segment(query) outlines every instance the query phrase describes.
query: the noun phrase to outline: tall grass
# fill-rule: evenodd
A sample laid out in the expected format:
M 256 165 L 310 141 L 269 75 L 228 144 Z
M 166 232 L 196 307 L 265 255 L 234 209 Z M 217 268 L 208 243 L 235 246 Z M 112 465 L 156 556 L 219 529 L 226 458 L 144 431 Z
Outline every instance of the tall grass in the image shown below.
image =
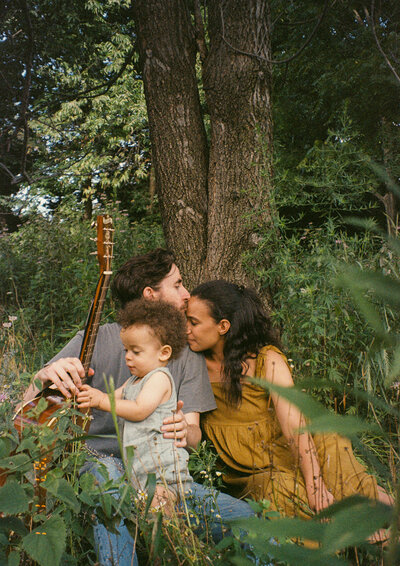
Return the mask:
M 126 489 L 126 482 L 106 484 L 107 490 L 99 490 L 88 475 L 79 477 L 77 471 L 87 455 L 78 447 L 72 454 L 63 448 L 70 443 L 70 423 L 62 418 L 57 432 L 28 431 L 20 444 L 10 422 L 14 405 L 34 373 L 83 325 L 97 278 L 97 270 L 90 226 L 76 217 L 75 211 L 62 211 L 53 218 L 35 217 L 15 234 L 4 234 L 0 240 L 0 353 L 2 362 L 0 372 L 0 467 L 8 465 L 10 452 L 17 450 L 10 479 L 0 491 L 0 507 L 5 515 L 0 521 L 0 560 L 12 566 L 36 562 L 45 566 L 58 563 L 82 565 L 94 563 L 91 523 L 95 512 L 112 528 L 122 517 L 127 517 L 133 533 L 142 532 L 139 546 L 145 558 L 158 556 L 159 564 L 247 564 L 255 562 L 233 538 L 216 547 L 209 540 L 193 539 L 183 518 L 162 522 L 158 514 L 149 515 L 146 505 L 132 514 L 135 493 Z M 329 419 L 336 412 L 344 418 L 356 418 L 368 424 L 359 427 L 362 441 L 358 455 L 393 493 L 398 503 L 399 445 L 399 384 L 400 356 L 398 342 L 400 293 L 398 240 L 389 240 L 376 232 L 358 231 L 350 233 L 329 219 L 318 226 L 310 225 L 300 231 L 281 235 L 272 268 L 260 274 L 264 284 L 275 288 L 274 321 L 280 328 L 287 352 L 293 366 L 295 381 L 319 400 Z M 250 531 L 247 539 L 262 561 L 268 552 L 277 560 L 289 564 L 380 564 L 383 554 L 365 543 L 372 528 L 392 523 L 394 537 L 397 526 L 390 509 L 355 498 L 338 504 L 326 512 L 330 520 L 321 522 L 320 517 L 306 523 L 299 520 L 251 521 L 245 525 Z M 130 226 L 123 215 L 108 210 L 113 215 L 116 228 L 115 265 L 119 265 L 132 254 L 144 252 L 162 243 L 160 227 L 144 224 Z M 56 442 L 55 452 L 60 467 L 50 472 L 46 481 L 48 496 L 46 514 L 37 514 L 32 506 L 37 503 L 32 475 L 33 462 L 52 442 Z M 200 459 L 192 459 L 192 467 L 200 477 L 207 475 L 218 481 L 213 454 L 207 451 Z M 385 554 L 386 564 L 393 566 L 399 558 L 399 551 L 394 539 Z M 318 550 L 299 547 L 290 542 L 295 537 L 319 541 Z M 268 504 L 261 502 L 254 506 L 263 517 Z M 104 317 L 113 316 L 113 305 L 109 301 Z M 119 491 L 120 499 L 113 498 L 108 489 Z M 333 425 L 345 430 L 347 425 L 335 420 Z M 278 537 L 280 545 L 271 544 L 270 537 Z M 318 423 L 310 414 L 311 426 L 318 427 Z M 53 554 L 43 551 L 50 543 Z M 307 413 L 307 398 L 303 409 Z

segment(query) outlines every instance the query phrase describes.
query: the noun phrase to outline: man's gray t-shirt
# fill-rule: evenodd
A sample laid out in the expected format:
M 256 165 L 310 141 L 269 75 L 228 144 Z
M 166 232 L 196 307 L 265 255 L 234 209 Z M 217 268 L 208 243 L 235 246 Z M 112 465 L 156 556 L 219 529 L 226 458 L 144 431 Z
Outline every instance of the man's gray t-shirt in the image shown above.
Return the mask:
M 216 405 L 209 380 L 205 361 L 203 355 L 193 352 L 186 346 L 179 357 L 169 362 L 168 367 L 174 379 L 178 400 L 184 401 L 183 413 L 197 412 L 201 413 L 215 409 Z M 106 392 L 105 377 L 108 382 L 111 376 L 114 381 L 115 388 L 121 387 L 131 375 L 125 361 L 125 352 L 120 337 L 121 326 L 116 323 L 109 323 L 99 327 L 98 333 L 90 366 L 95 371 L 94 375 L 88 383 L 92 386 Z M 115 435 L 115 426 L 110 413 L 92 409 L 93 419 L 90 423 L 89 435 Z M 116 438 L 95 438 L 87 440 L 87 444 L 102 454 L 120 456 L 120 452 Z M 65 357 L 79 357 L 84 332 L 80 331 L 49 363 Z

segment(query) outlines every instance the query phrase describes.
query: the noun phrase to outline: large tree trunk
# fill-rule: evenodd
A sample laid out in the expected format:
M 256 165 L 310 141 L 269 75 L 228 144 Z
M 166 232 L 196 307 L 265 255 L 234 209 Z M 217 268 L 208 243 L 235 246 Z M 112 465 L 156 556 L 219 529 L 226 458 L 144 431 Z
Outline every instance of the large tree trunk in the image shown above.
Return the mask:
M 266 62 L 270 57 L 268 2 L 264 0 L 209 0 L 208 8 L 209 53 L 203 50 L 204 70 L 203 80 L 211 127 L 211 136 L 208 148 L 202 114 L 196 72 L 196 40 L 187 3 L 182 0 L 135 0 L 134 5 L 138 46 L 143 76 L 150 128 L 156 185 L 167 243 L 174 250 L 189 288 L 205 278 L 225 278 L 243 283 L 249 281 L 242 264 L 242 254 L 257 242 L 259 227 L 270 221 L 268 198 L 271 174 L 271 144 L 270 65 Z
M 206 255 L 207 211 L 207 145 L 195 73 L 196 45 L 188 9 L 185 0 L 136 0 L 133 4 L 138 46 L 144 84 L 150 131 L 156 187 L 160 203 L 164 232 L 168 246 L 174 251 L 188 286 L 195 284 L 200 278 Z
M 206 93 L 211 125 L 211 134 L 208 187 L 209 192 L 207 260 L 205 274 L 207 278 L 220 277 L 243 283 L 248 279 L 242 264 L 242 254 L 257 244 L 259 227 L 269 225 L 270 217 L 268 200 L 271 176 L 272 132 L 270 93 L 271 75 L 270 61 L 269 19 L 268 4 L 266 0 L 210 0 L 208 17 L 210 42 L 210 51 L 204 67 L 204 88 Z

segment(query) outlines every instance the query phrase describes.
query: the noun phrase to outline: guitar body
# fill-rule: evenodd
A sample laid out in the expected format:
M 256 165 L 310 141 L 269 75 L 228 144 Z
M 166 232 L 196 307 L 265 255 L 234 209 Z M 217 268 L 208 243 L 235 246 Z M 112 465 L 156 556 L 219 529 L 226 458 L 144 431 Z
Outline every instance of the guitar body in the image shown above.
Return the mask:
M 22 436 L 23 428 L 30 425 L 41 424 L 46 424 L 51 428 L 55 420 L 54 413 L 64 406 L 66 403 L 66 398 L 57 391 L 47 388 L 38 395 L 38 396 L 22 405 L 17 412 L 13 419 L 14 425 L 20 436 Z M 37 417 L 32 415 L 36 412 L 39 401 L 44 398 L 46 400 L 47 406 Z

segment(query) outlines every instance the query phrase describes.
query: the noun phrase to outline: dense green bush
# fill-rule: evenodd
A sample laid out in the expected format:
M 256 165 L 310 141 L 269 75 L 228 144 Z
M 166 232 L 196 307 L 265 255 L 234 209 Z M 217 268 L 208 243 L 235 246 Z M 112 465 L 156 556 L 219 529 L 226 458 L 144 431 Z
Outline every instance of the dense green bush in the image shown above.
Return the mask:
M 7 324 L 12 316 L 12 328 L 15 344 L 22 346 L 14 351 L 14 355 L 24 357 L 27 363 L 25 368 L 31 371 L 39 366 L 84 325 L 99 275 L 99 270 L 96 257 L 95 229 L 90 221 L 82 220 L 82 209 L 67 202 L 52 216 L 34 215 L 14 233 L 3 233 L 0 238 L 0 321 Z M 110 208 L 106 210 L 98 210 L 97 214 L 109 213 L 113 219 L 115 230 L 114 257 L 112 265 L 114 269 L 135 253 L 142 253 L 164 243 L 160 226 L 144 220 L 140 223 L 130 223 L 125 212 Z M 114 306 L 108 300 L 104 316 L 111 315 Z M 40 342 L 40 355 L 36 346 L 33 342 Z

